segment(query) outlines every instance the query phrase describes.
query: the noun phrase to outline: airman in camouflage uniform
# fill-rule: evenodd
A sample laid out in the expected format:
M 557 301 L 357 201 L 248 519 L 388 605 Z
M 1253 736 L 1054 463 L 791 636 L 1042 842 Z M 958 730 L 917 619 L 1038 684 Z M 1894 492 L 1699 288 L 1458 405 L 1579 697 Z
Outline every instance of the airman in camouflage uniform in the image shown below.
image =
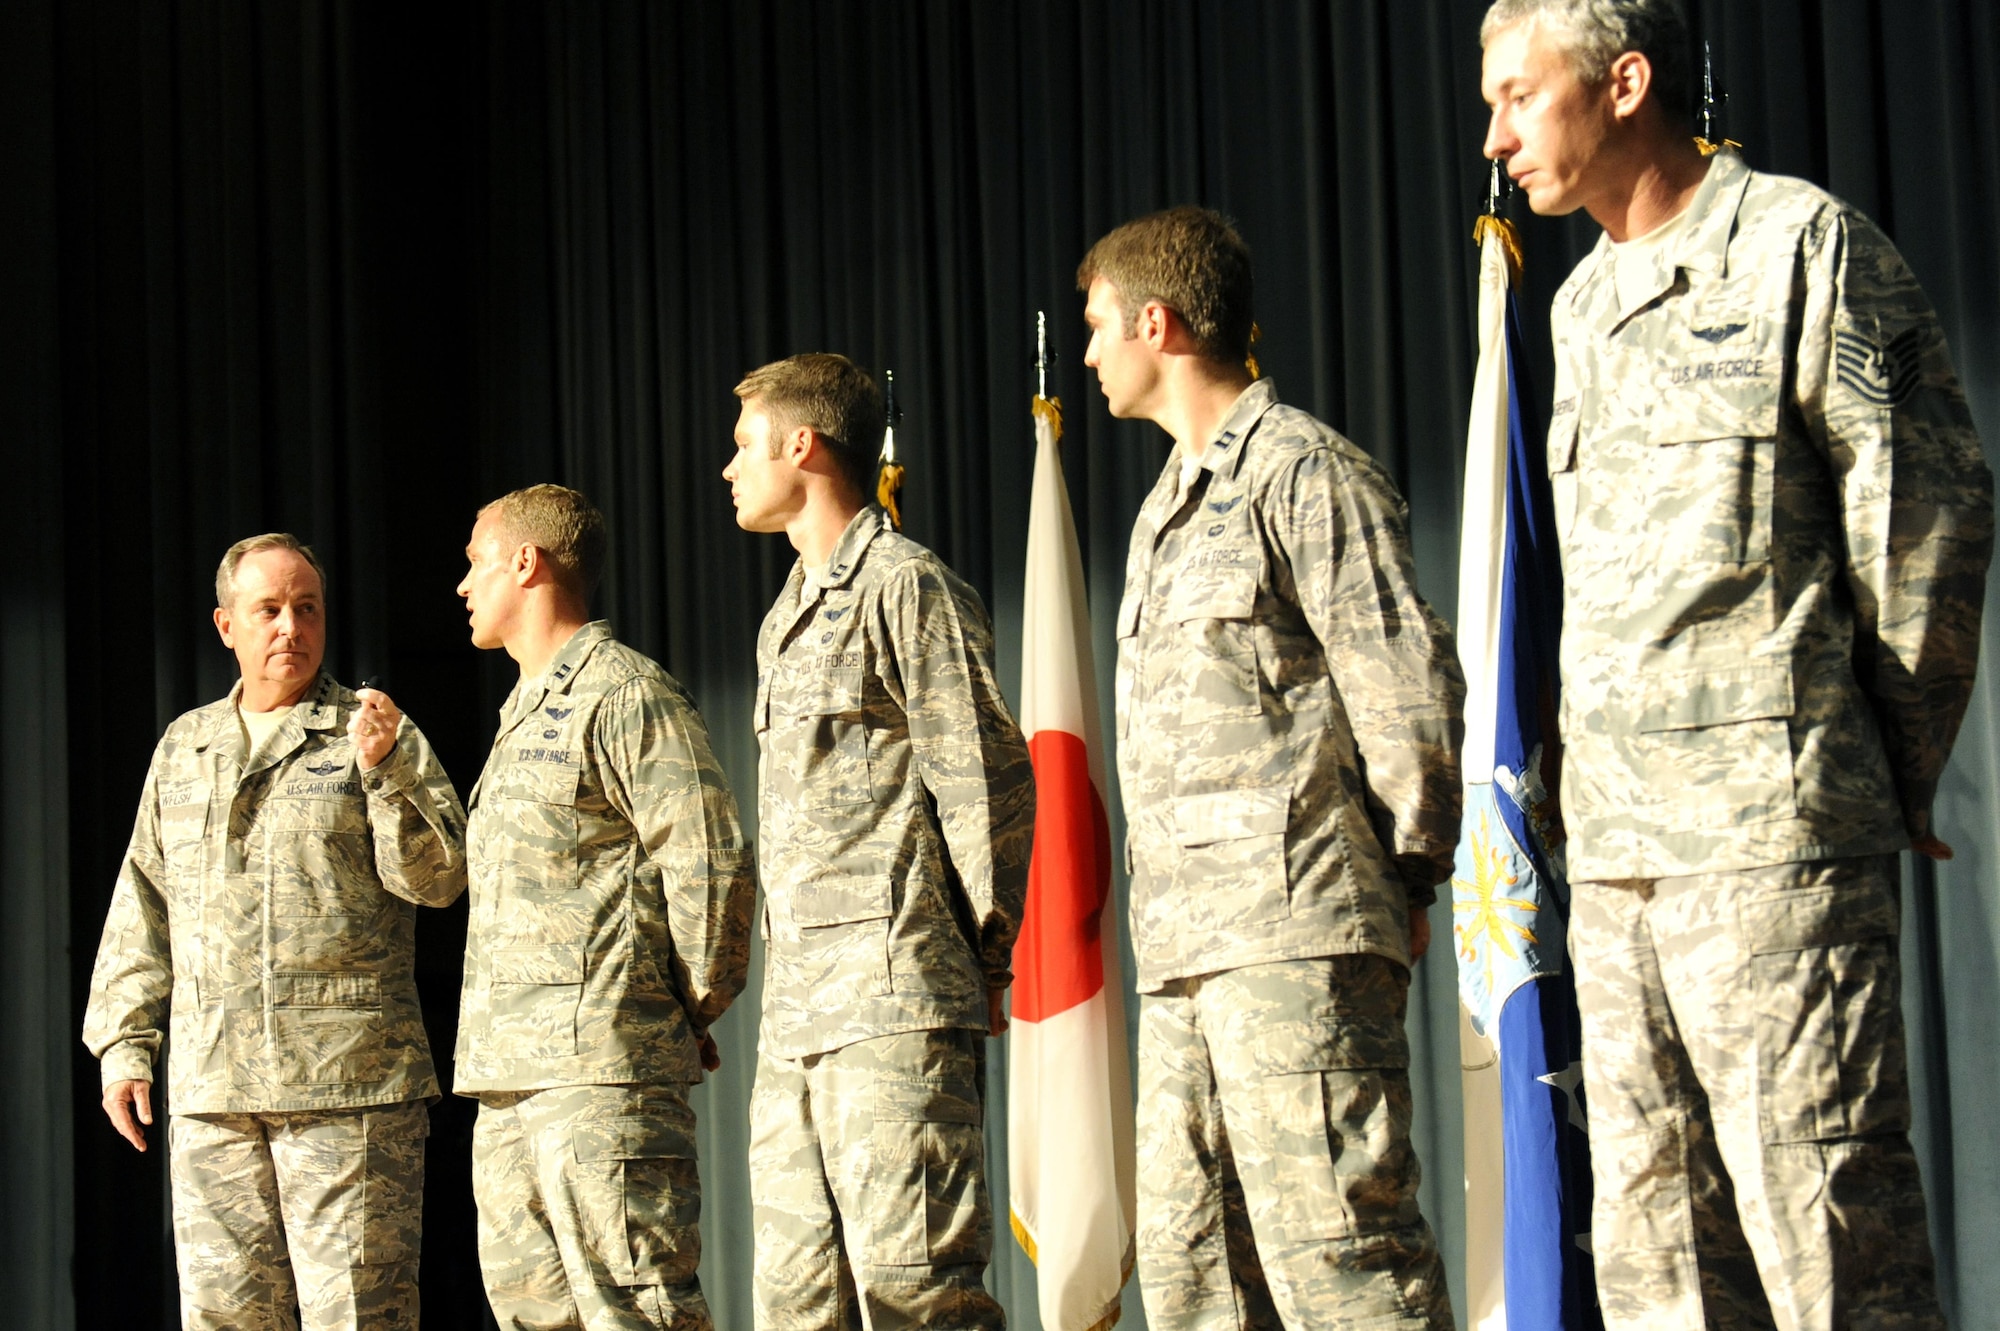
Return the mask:
M 1115 416 L 1156 420 L 1180 442 L 1135 523 L 1118 621 L 1117 713 L 1140 1014 L 1139 1265 L 1149 1324 L 1164 1331 L 1227 1327 L 1450 1327 L 1452 1320 L 1436 1240 L 1417 1207 L 1405 1015 L 1410 966 L 1429 938 L 1425 911 L 1448 875 L 1459 825 L 1463 684 L 1449 632 L 1416 592 L 1403 505 L 1383 471 L 1363 452 L 1243 368 L 1251 321 L 1248 249 L 1220 216 L 1186 207 L 1126 224 L 1097 243 L 1078 272 L 1092 334 L 1088 355 Z
M 897 534 L 881 510 L 863 505 L 883 428 L 882 399 L 867 374 L 839 356 L 808 354 L 755 371 L 735 390 L 745 401 L 728 478 L 745 529 L 788 532 L 801 555 L 760 632 L 755 720 L 760 744 L 760 836 L 767 965 L 759 1066 L 751 1111 L 757 1325 L 811 1329 L 842 1325 L 855 1299 L 867 1327 L 1000 1327 L 1004 1316 L 981 1282 L 993 1235 L 984 1171 L 982 1033 L 1003 1028 L 998 1008 L 1024 903 L 1033 831 L 1032 766 L 992 671 L 993 634 L 978 596 L 927 550 Z
M 243 671 L 229 697 L 178 717 L 156 748 L 100 945 L 82 1034 L 101 1062 L 107 1114 L 141 1151 L 151 1103 L 159 1047 L 167 1029 L 170 1174 L 183 1321 L 190 1329 L 416 1327 L 426 1105 L 438 1092 L 412 971 L 416 904 L 447 906 L 465 889 L 464 816 L 451 783 L 421 734 L 380 692 L 351 693 L 319 669 L 324 647 L 323 577 L 309 549 L 278 533 L 237 542 L 219 569 L 217 624 Z
M 697 1278 L 700 1197 L 689 1086 L 718 1064 L 709 1031 L 745 982 L 753 889 L 735 804 L 691 699 L 657 664 L 613 639 L 605 622 L 585 622 L 587 601 L 604 558 L 603 519 L 579 493 L 541 485 L 504 497 L 483 509 L 467 552 L 471 567 L 459 590 L 470 608 L 474 645 L 506 648 L 522 667 L 470 806 L 468 842 L 472 894 L 454 1092 L 480 1099 L 473 1160 L 483 1278 L 497 1319 L 505 1327 L 702 1331 L 712 1324 Z
M 1675 4 L 1630 0 L 1595 20 L 1575 6 L 1507 1 L 1486 18 L 1487 154 L 1506 159 L 1539 213 L 1587 209 L 1607 232 L 1555 299 L 1557 375 L 1548 453 L 1567 588 L 1562 653 L 1565 812 L 1595 1177 L 1593 1244 L 1603 1309 L 1611 1326 L 1942 1327 L 1914 1153 L 1899 1001 L 1897 851 L 1949 855 L 1931 829 L 1931 802 L 1972 685 L 1992 527 L 1992 484 L 1934 313 L 1892 244 L 1867 219 L 1808 183 L 1755 173 L 1728 149 L 1704 159 L 1689 139 L 1689 33 Z

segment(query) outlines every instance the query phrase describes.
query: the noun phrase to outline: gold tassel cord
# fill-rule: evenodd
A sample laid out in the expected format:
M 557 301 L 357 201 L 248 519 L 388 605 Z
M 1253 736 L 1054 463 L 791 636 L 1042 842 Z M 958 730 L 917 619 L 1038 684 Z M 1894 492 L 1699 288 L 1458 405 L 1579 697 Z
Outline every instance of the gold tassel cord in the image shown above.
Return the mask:
M 1061 404 L 1059 398 L 1051 398 L 1036 396 L 1032 403 L 1033 416 L 1044 418 L 1049 422 L 1054 439 L 1060 441 L 1063 433 Z
M 1702 156 L 1708 157 L 1712 156 L 1723 148 L 1740 151 L 1743 145 L 1735 140 L 1725 138 L 1718 143 L 1700 136 L 1695 136 L 1694 141 L 1695 145 Z
M 1517 229 L 1511 220 L 1489 213 L 1476 218 L 1473 234 L 1474 244 L 1482 247 L 1490 234 L 1498 236 L 1508 262 L 1510 279 L 1518 282 L 1522 272 L 1524 261 L 1524 254 Z
M 877 500 L 890 518 L 894 528 L 900 532 L 903 526 L 898 499 L 904 476 L 904 467 L 898 463 L 884 463 L 879 470 Z
M 1254 381 L 1262 378 L 1261 368 L 1255 352 L 1263 337 L 1260 325 L 1253 321 L 1249 342 L 1249 353 L 1246 357 L 1246 368 Z

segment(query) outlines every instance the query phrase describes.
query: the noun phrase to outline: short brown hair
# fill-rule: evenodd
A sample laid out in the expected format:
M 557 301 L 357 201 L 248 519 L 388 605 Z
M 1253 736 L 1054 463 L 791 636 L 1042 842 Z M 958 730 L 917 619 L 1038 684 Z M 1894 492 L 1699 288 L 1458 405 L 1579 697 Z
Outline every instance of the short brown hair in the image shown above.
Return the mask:
M 751 370 L 733 390 L 740 400 L 756 398 L 773 425 L 774 437 L 802 426 L 810 427 L 828 446 L 843 476 L 865 500 L 872 498 L 885 425 L 883 397 L 871 375 L 846 357 L 832 353 L 803 353 Z
M 537 484 L 508 493 L 479 509 L 478 517 L 496 516 L 498 524 L 511 540 L 534 545 L 548 556 L 562 584 L 586 598 L 595 591 L 603 572 L 607 544 L 606 523 L 600 511 L 579 491 L 555 484 Z
M 1156 300 L 1178 314 L 1204 358 L 1238 363 L 1248 356 L 1253 322 L 1253 276 L 1249 249 L 1226 216 L 1208 209 L 1184 205 L 1134 220 L 1113 230 L 1092 246 L 1077 270 L 1077 290 L 1087 293 L 1093 280 L 1101 277 L 1117 290 L 1127 339 L 1135 335 L 1138 312 L 1146 303 Z
M 245 538 L 234 543 L 225 552 L 216 572 L 215 587 L 218 608 L 226 610 L 232 609 L 236 593 L 235 576 L 242 559 L 251 554 L 274 549 L 290 551 L 300 556 L 313 570 L 319 579 L 322 597 L 326 595 L 327 581 L 325 571 L 311 548 L 290 533 L 272 532 Z

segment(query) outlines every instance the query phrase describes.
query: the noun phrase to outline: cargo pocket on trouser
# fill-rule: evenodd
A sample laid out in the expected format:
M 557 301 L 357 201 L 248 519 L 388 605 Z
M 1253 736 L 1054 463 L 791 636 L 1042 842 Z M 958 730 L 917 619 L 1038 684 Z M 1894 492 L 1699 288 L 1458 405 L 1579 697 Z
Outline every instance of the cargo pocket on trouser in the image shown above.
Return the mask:
M 700 1255 L 700 1192 L 693 1137 L 693 1115 L 689 1110 L 685 1123 L 661 1114 L 619 1116 L 576 1123 L 571 1133 L 576 1159 L 575 1194 L 583 1240 L 603 1264 L 612 1282 L 620 1286 L 681 1285 L 694 1279 Z
M 1750 899 L 1742 907 L 1741 928 L 1751 955 L 1759 1133 L 1765 1145 L 1829 1141 L 1908 1129 L 1910 1112 L 1900 1000 L 1899 903 L 1888 861 L 1869 860 L 1840 865 L 1842 881 L 1778 891 Z
M 883 1266 L 941 1266 L 988 1262 L 991 1245 L 990 1213 L 985 1203 L 984 1138 L 979 1090 L 971 1077 L 885 1077 L 875 1085 L 871 1148 L 874 1177 L 869 1186 L 868 1263 Z
M 1418 1208 L 1419 1165 L 1410 1136 L 1412 1111 L 1403 1020 L 1408 973 L 1399 965 L 1372 955 L 1246 969 L 1230 1000 L 1246 1018 L 1231 1025 L 1252 1039 L 1251 1082 L 1239 1090 L 1224 1087 L 1224 1111 L 1267 1284 L 1286 1324 L 1318 1325 L 1334 1307 L 1355 1324 L 1382 1328 L 1431 1325 L 1447 1298 L 1435 1241 Z

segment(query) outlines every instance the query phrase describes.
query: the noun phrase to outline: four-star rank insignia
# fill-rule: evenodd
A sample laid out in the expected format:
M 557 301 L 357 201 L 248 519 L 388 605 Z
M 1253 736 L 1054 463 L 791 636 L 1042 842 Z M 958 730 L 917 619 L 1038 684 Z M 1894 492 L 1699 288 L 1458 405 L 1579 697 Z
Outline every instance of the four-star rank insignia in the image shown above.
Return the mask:
M 1865 403 L 1883 409 L 1902 406 L 1921 382 L 1921 359 L 1922 329 L 1913 327 L 1902 332 L 1883 347 L 1852 331 L 1836 330 L 1834 334 L 1835 365 L 1838 381 Z

